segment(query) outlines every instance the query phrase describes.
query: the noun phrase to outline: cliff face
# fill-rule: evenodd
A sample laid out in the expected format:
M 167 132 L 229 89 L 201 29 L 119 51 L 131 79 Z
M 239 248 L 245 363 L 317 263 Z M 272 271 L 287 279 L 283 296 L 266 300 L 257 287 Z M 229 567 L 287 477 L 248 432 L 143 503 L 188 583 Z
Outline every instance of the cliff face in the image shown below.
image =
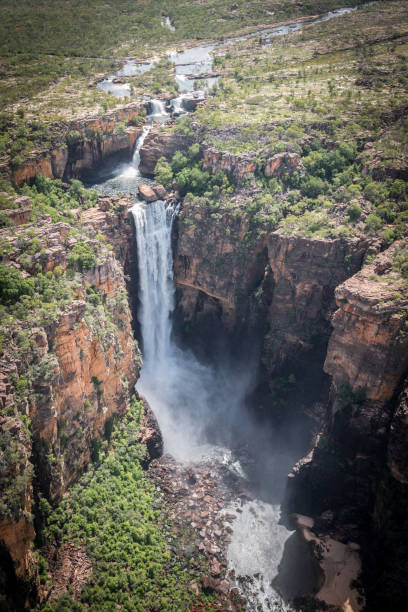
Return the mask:
M 327 342 L 331 332 L 330 318 L 335 309 L 334 292 L 336 287 L 360 268 L 369 244 L 366 238 L 343 238 L 331 239 L 288 236 L 276 231 L 269 233 L 266 220 L 255 226 L 250 201 L 226 204 L 214 213 L 197 199 L 186 198 L 179 218 L 175 265 L 175 279 L 178 290 L 178 308 L 182 319 L 194 325 L 207 316 L 216 317 L 231 331 L 245 320 L 247 324 L 261 321 L 264 328 L 262 361 L 269 376 L 293 362 L 300 362 L 306 353 L 319 349 L 321 353 L 319 365 L 321 370 Z
M 125 107 L 108 113 L 100 117 L 74 121 L 66 125 L 59 124 L 51 127 L 51 132 L 55 135 L 53 139 L 53 146 L 49 149 L 32 153 L 21 166 L 12 171 L 12 179 L 18 186 L 25 182 L 31 183 L 38 173 L 48 178 L 70 178 L 79 177 L 83 171 L 90 170 L 110 156 L 118 153 L 131 155 L 136 141 L 142 129 L 126 126 L 139 118 L 143 108 L 141 104 L 130 104 Z M 117 130 L 118 122 L 122 125 L 121 130 Z
M 399 287 L 387 268 L 388 262 L 398 245 L 395 245 L 387 252 L 378 256 L 376 260 L 336 289 L 336 301 L 338 308 L 331 320 L 334 330 L 330 340 L 325 366 L 325 371 L 332 376 L 333 383 L 336 388 L 345 381 L 353 389 L 366 388 L 366 400 L 383 403 L 391 399 L 403 374 L 408 367 L 407 344 L 404 340 L 403 327 L 405 319 L 401 309 L 403 305 L 398 298 Z
M 274 231 L 267 240 L 268 258 L 273 280 L 273 292 L 267 312 L 269 330 L 264 340 L 263 361 L 269 373 L 273 373 L 288 361 L 300 358 L 302 354 L 321 344 L 324 348 L 331 331 L 330 318 L 334 308 L 334 290 L 336 286 L 360 268 L 368 246 L 367 239 L 335 239 L 309 238 L 286 236 Z
M 256 168 L 256 163 L 250 155 L 237 155 L 223 151 L 219 151 L 210 147 L 203 147 L 203 162 L 204 168 L 211 170 L 213 174 L 220 170 L 233 176 L 240 183 L 248 175 L 254 175 Z
M 0 503 L 0 554 L 6 559 L 4 566 L 11 576 L 27 581 L 32 572 L 31 544 L 35 536 L 33 521 L 33 501 L 43 498 L 56 502 L 90 462 L 97 461 L 100 445 L 109 438 L 113 421 L 126 411 L 139 373 L 140 354 L 134 341 L 124 275 L 120 260 L 125 261 L 132 232 L 127 220 L 127 204 L 116 199 L 107 206 L 105 199 L 100 203 L 101 209 L 86 210 L 83 228 L 93 215 L 100 220 L 84 240 L 98 253 L 90 270 L 73 271 L 70 256 L 78 239 L 67 223 L 51 223 L 47 216 L 36 224 L 2 231 L 2 242 L 7 245 L 1 262 L 13 268 L 20 268 L 21 256 L 30 240 L 41 247 L 25 264 L 31 272 L 39 265 L 45 278 L 64 285 L 64 297 L 59 306 L 46 297 L 44 306 L 28 315 L 22 311 L 23 320 L 5 319 L 0 331 L 2 342 L 0 394 L 2 441 L 0 452 L 3 467 L 1 474 L 3 488 Z M 118 259 L 92 236 L 105 229 L 107 239 L 112 240 Z
M 296 466 L 289 480 L 289 509 L 312 514 L 322 531 L 335 533 L 342 541 L 358 539 L 362 545 L 366 588 L 370 610 L 388 609 L 392 602 L 402 601 L 408 556 L 405 539 L 400 541 L 396 534 L 405 524 L 399 509 L 408 496 L 406 404 L 406 389 L 398 395 L 408 370 L 408 353 L 406 280 L 401 277 L 394 261 L 403 245 L 396 243 L 335 290 L 337 309 L 332 318 L 333 327 L 324 368 L 332 376 L 332 387 L 325 426 L 312 453 Z M 401 562 L 396 570 L 393 562 L 397 548 L 400 552 Z
M 251 232 L 251 218 L 245 214 L 234 214 L 226 206 L 214 213 L 198 199 L 186 198 L 179 219 L 177 228 L 178 236 L 174 262 L 174 268 L 180 318 L 185 322 L 197 325 L 208 317 L 218 319 L 224 327 L 231 331 L 239 320 L 244 316 L 249 296 L 253 294 L 264 278 L 266 261 L 265 236 L 263 232 Z M 246 241 L 249 235 L 251 240 Z
M 185 135 L 172 129 L 166 129 L 158 127 L 151 130 L 145 140 L 140 152 L 140 171 L 144 174 L 153 175 L 156 164 L 159 158 L 164 156 L 169 162 L 176 151 L 186 151 L 193 142 L 193 138 Z
M 100 291 L 106 304 L 106 308 L 86 306 L 86 289 L 80 291 L 82 299 L 75 300 L 70 307 L 60 314 L 58 321 L 43 339 L 44 356 L 51 352 L 56 356 L 54 378 L 48 383 L 39 382 L 35 390 L 41 398 L 31 407 L 31 417 L 35 442 L 39 443 L 42 462 L 51 451 L 56 461 L 47 461 L 48 465 L 45 492 L 50 499 L 59 498 L 91 459 L 92 454 L 105 435 L 107 424 L 111 419 L 124 413 L 128 404 L 129 395 L 137 380 L 136 357 L 122 271 L 114 258 L 108 258 L 104 263 L 90 271 L 83 278 L 83 288 L 91 286 Z

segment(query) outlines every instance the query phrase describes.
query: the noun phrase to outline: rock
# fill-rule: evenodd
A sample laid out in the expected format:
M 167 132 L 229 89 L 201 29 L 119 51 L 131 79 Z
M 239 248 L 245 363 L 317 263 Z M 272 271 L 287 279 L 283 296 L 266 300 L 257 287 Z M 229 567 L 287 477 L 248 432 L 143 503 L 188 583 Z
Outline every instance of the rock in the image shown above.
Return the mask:
M 159 158 L 164 156 L 169 162 L 176 151 L 186 152 L 189 146 L 193 143 L 193 139 L 173 130 L 171 131 L 160 128 L 152 128 L 142 146 L 140 152 L 140 171 L 144 174 L 149 175 L 153 175 L 156 164 Z
M 396 314 L 401 311 L 402 304 L 393 298 L 402 288 L 389 277 L 389 282 L 380 283 L 375 280 L 374 270 L 379 267 L 385 272 L 391 269 L 389 263 L 395 251 L 401 248 L 402 242 L 397 242 L 368 265 L 337 288 L 335 294 L 338 310 L 333 314 L 332 322 L 334 329 L 329 342 L 324 370 L 332 376 L 335 388 L 339 389 L 340 385 L 347 383 L 353 391 L 359 388 L 365 389 L 366 400 L 383 403 L 390 400 L 397 388 L 403 374 L 408 369 L 408 337 L 399 334 L 405 320 Z M 334 410 L 340 405 L 337 400 Z
M 220 170 L 234 176 L 238 183 L 242 182 L 248 175 L 254 175 L 256 168 L 256 163 L 249 155 L 238 155 L 223 151 L 219 151 L 211 147 L 203 147 L 203 168 L 211 170 L 213 174 Z
M 216 588 L 216 591 L 221 593 L 225 595 L 228 595 L 229 591 L 229 582 L 226 580 L 221 580 L 218 584 Z
M 286 173 L 290 173 L 295 171 L 301 169 L 302 164 L 301 163 L 300 156 L 296 153 L 283 152 L 276 154 L 267 160 L 265 166 L 264 173 L 266 177 L 279 176 Z
M 150 186 L 143 184 L 139 184 L 138 187 L 139 196 L 143 199 L 148 203 L 156 201 L 158 197 L 155 192 Z
M 166 198 L 167 192 L 165 188 L 161 185 L 159 184 L 157 184 L 153 186 L 153 190 L 155 193 L 158 199 L 162 199 L 162 200 Z
M 138 116 L 141 108 L 141 103 L 132 103 L 122 108 L 111 111 L 102 116 L 72 121 L 66 124 L 66 132 L 57 146 L 49 150 L 33 152 L 22 165 L 14 170 L 12 177 L 15 183 L 20 186 L 23 182 L 32 183 L 37 174 L 41 174 L 47 178 L 65 178 L 80 177 L 82 173 L 91 171 L 105 159 L 115 153 L 128 154 L 130 159 L 137 139 L 141 132 L 141 128 L 129 127 L 123 132 L 115 133 L 115 127 L 118 122 L 127 122 Z M 71 131 L 79 132 L 80 137 L 75 146 L 68 148 L 64 136 Z M 100 131 L 105 135 L 101 142 L 98 137 Z
M 200 104 L 201 104 L 205 101 L 205 97 L 183 97 L 182 104 L 182 108 L 188 112 L 194 112 Z
M 163 452 L 163 441 L 161 431 L 157 420 L 150 406 L 144 397 L 140 397 L 144 406 L 144 417 L 143 422 L 141 442 L 146 445 L 148 453 L 148 458 L 141 463 L 145 469 L 151 461 L 162 456 Z
M 221 567 L 219 561 L 214 557 L 213 557 L 210 562 L 210 571 L 212 576 L 219 576 L 221 572 Z

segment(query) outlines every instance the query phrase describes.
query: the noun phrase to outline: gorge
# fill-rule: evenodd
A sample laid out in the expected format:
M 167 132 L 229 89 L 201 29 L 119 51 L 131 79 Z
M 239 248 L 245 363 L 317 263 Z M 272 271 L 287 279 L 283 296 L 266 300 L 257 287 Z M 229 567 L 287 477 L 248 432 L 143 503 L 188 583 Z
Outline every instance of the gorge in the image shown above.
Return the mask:
M 0 608 L 7 610 L 320 610 L 406 610 L 408 581 L 405 503 L 407 496 L 406 378 L 408 373 L 406 118 L 406 8 L 403 2 L 378 2 L 357 8 L 325 4 L 321 11 L 261 21 L 246 30 L 230 28 L 228 36 L 168 44 L 159 53 L 127 58 L 88 81 L 93 96 L 107 96 L 114 109 L 49 123 L 52 139 L 17 165 L 9 158 L 2 163 L 0 287 L 1 291 Z M 177 37 L 182 23 L 177 13 L 165 11 L 157 19 L 164 37 Z M 167 84 L 157 95 L 134 93 L 155 73 Z M 361 46 L 352 37 L 364 32 Z

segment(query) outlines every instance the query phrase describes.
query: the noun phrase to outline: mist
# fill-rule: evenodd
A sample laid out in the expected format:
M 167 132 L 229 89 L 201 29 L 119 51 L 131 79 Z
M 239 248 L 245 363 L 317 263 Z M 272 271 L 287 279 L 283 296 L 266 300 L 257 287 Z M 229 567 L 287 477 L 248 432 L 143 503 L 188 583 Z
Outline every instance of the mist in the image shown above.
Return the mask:
M 166 203 L 160 200 L 150 204 L 137 203 L 132 209 L 135 224 L 139 281 L 139 308 L 138 317 L 142 333 L 144 362 L 136 389 L 147 399 L 156 416 L 163 436 L 164 452 L 173 456 L 177 461 L 192 464 L 205 461 L 211 465 L 222 464 L 246 487 L 250 501 L 243 505 L 238 499 L 231 509 L 236 509 L 239 515 L 234 525 L 228 552 L 229 565 L 240 575 L 260 575 L 262 583 L 253 582 L 246 595 L 252 603 L 266 610 L 271 602 L 280 610 L 289 609 L 274 588 L 286 542 L 292 533 L 281 521 L 281 509 L 288 472 L 305 450 L 305 432 L 304 423 L 293 421 L 289 427 L 285 424 L 279 427 L 264 413 L 261 419 L 254 407 L 258 374 L 259 350 L 256 342 L 243 342 L 241 354 L 237 356 L 228 345 L 220 342 L 212 363 L 201 363 L 191 350 L 181 348 L 176 344 L 172 328 L 172 315 L 174 308 L 174 291 L 171 234 L 173 222 L 178 210 L 177 203 Z

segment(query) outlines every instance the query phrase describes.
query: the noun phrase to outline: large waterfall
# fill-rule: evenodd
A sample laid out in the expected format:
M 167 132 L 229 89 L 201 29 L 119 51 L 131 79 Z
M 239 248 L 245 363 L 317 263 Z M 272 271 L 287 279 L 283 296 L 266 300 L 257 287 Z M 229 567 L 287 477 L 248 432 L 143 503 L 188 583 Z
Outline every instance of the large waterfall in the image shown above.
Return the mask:
M 171 230 L 173 219 L 177 209 L 174 204 L 165 204 L 161 199 L 149 205 L 137 204 L 132 208 L 137 238 L 137 250 L 139 266 L 139 291 L 140 303 L 139 318 L 143 332 L 144 369 L 161 369 L 170 355 L 170 337 L 171 327 L 170 316 L 173 309 L 173 292 L 174 294 L 172 267 L 171 238 Z
M 165 449 L 179 460 L 195 460 L 210 452 L 227 452 L 218 445 L 227 440 L 232 424 L 241 408 L 249 385 L 250 377 L 249 370 L 240 373 L 239 379 L 232 375 L 227 366 L 217 369 L 200 363 L 189 351 L 182 350 L 173 342 L 171 316 L 174 305 L 174 289 L 172 267 L 171 234 L 172 222 L 177 210 L 174 204 L 166 204 L 160 200 L 149 204 L 137 203 L 132 209 L 135 223 L 139 274 L 139 298 L 140 304 L 138 316 L 141 325 L 143 345 L 143 366 L 138 388 L 147 398 L 157 417 L 163 434 Z
M 251 365 L 257 362 L 242 350 L 240 362 L 230 360 L 227 352 L 213 365 L 203 365 L 190 351 L 179 349 L 172 336 L 172 316 L 175 299 L 171 232 L 178 205 L 160 200 L 149 204 L 137 201 L 132 208 L 136 234 L 139 288 L 139 304 L 138 317 L 141 327 L 143 347 L 143 366 L 137 388 L 147 399 L 158 420 L 164 441 L 164 450 L 180 462 L 206 461 L 209 466 L 221 465 L 259 492 L 259 496 L 239 510 L 240 514 L 233 531 L 227 555 L 229 566 L 242 575 L 263 576 L 261 583 L 255 578 L 246 594 L 251 609 L 283 611 L 288 609 L 271 583 L 279 572 L 278 568 L 289 532 L 280 522 L 280 505 L 288 469 L 295 461 L 286 441 L 266 427 L 255 422 L 245 405 L 245 399 L 256 375 Z M 137 184 L 143 180 L 139 170 L 141 146 L 150 128 L 149 123 L 144 129 L 136 145 L 132 162 L 119 168 L 114 178 L 97 187 L 102 193 L 137 192 Z M 163 112 L 163 104 L 158 102 L 150 105 L 150 122 Z

